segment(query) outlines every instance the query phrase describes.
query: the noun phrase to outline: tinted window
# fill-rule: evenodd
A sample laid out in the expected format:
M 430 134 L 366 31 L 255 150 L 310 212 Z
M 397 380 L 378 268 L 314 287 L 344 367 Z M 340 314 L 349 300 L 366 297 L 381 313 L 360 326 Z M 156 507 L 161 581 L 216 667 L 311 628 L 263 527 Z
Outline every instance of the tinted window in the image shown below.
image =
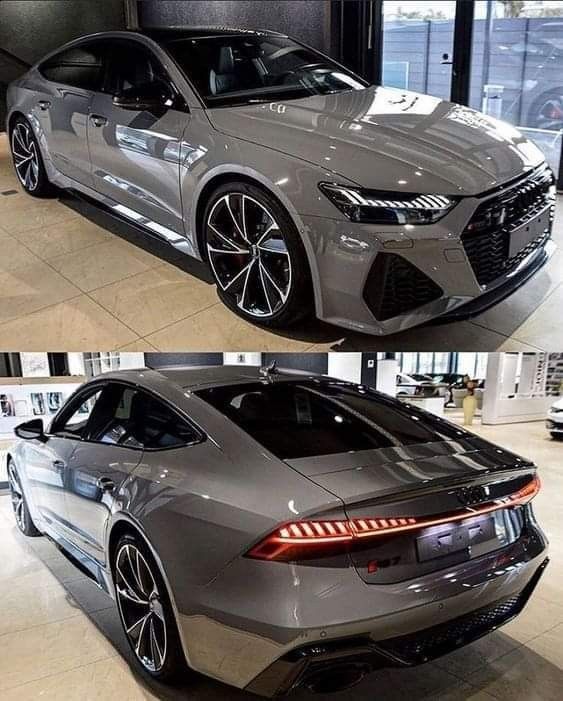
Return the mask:
M 193 83 L 207 106 L 213 106 L 278 99 L 288 99 L 317 94 L 325 94 L 347 90 L 359 90 L 367 85 L 362 81 L 312 49 L 306 48 L 285 37 L 255 36 L 227 36 L 174 40 L 166 43 L 165 47 Z
M 116 384 L 109 384 L 93 412 L 88 430 L 88 436 L 90 440 L 136 448 L 160 449 L 183 445 L 195 441 L 198 436 L 193 428 L 163 402 L 142 391 Z
M 447 422 L 419 412 L 375 392 L 345 383 L 330 381 L 305 381 L 267 384 L 257 383 L 199 390 L 198 395 L 210 403 L 278 457 L 288 459 L 423 443 L 459 438 L 459 429 Z
M 170 83 L 169 78 L 157 58 L 146 48 L 133 42 L 116 42 L 111 45 L 108 58 L 109 69 L 106 88 L 108 92 L 115 95 L 140 94 L 152 94 L 157 90 L 161 90 Z
M 40 66 L 40 72 L 49 80 L 88 90 L 100 90 L 102 79 L 103 57 L 101 44 L 89 44 L 84 46 L 76 47 L 60 53 L 51 58 Z
M 83 394 L 69 405 L 56 420 L 52 427 L 53 433 L 68 435 L 72 437 L 81 438 L 85 433 L 86 427 L 94 406 L 101 394 L 101 390 L 99 389 Z

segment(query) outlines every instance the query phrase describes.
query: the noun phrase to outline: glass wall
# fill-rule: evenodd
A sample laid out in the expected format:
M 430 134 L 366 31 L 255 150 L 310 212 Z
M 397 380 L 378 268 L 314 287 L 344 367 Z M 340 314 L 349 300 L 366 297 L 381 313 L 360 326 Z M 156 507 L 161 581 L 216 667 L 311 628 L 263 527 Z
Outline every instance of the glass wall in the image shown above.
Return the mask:
M 443 0 L 436 2 L 408 0 L 385 0 L 383 4 L 383 52 L 382 81 L 383 85 L 416 91 L 446 99 L 450 98 L 452 71 L 451 59 L 453 48 L 454 24 L 456 1 Z
M 399 365 L 400 371 L 408 375 L 419 374 L 437 375 L 450 373 L 468 375 L 473 379 L 485 379 L 486 375 L 488 353 L 469 352 L 465 353 L 451 353 L 447 352 L 437 353 L 424 352 L 418 353 L 398 353 L 396 357 Z
M 558 0 L 508 2 L 493 0 L 478 0 L 475 5 L 472 58 L 471 63 L 470 106 L 517 126 L 542 149 L 554 171 L 558 173 L 563 130 L 563 2 Z

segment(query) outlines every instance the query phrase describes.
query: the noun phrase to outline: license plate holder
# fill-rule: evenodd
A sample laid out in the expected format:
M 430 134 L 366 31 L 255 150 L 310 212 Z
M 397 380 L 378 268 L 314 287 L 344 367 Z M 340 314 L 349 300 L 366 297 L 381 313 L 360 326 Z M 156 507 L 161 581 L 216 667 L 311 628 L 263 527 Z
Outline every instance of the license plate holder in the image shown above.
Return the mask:
M 518 254 L 529 244 L 543 234 L 549 225 L 549 208 L 546 208 L 530 220 L 510 231 L 509 250 L 509 258 L 512 258 Z
M 468 549 L 473 545 L 496 538 L 496 531 L 493 518 L 489 517 L 468 523 L 453 523 L 449 526 L 421 536 L 416 539 L 416 544 L 418 560 L 422 562 L 442 557 Z

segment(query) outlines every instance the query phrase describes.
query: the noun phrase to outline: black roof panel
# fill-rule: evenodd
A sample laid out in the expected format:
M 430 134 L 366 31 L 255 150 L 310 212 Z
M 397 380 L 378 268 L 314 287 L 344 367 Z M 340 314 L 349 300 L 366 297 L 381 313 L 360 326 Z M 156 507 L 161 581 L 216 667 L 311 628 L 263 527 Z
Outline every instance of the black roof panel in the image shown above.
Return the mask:
M 273 35 L 282 36 L 279 33 L 267 30 L 252 30 L 240 28 L 211 26 L 172 26 L 170 27 L 146 27 L 139 30 L 139 32 L 158 42 L 166 42 L 179 39 L 184 39 L 223 36 L 252 35 Z

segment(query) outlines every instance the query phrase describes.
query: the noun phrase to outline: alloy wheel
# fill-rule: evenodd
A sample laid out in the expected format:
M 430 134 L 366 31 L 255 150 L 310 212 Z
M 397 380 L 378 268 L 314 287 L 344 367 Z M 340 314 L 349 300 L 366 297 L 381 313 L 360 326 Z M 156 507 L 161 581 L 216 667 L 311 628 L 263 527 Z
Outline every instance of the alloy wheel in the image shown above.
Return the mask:
M 116 561 L 116 588 L 118 604 L 126 634 L 137 657 L 141 663 L 148 671 L 155 673 L 161 670 L 165 662 L 167 650 L 167 633 L 162 600 L 155 578 L 146 560 L 138 549 L 132 544 L 125 544 L 118 551 Z
M 36 145 L 29 126 L 22 122 L 18 122 L 12 132 L 12 150 L 16 171 L 19 179 L 26 189 L 33 191 L 37 186 L 39 178 L 39 159 Z
M 22 489 L 14 465 L 10 462 L 8 466 L 8 475 L 12 506 L 17 524 L 21 531 L 25 531 L 26 525 L 26 508 Z
M 240 193 L 228 193 L 218 199 L 210 211 L 207 222 L 207 253 L 216 279 L 223 293 L 228 294 L 242 311 L 254 317 L 267 318 L 276 314 L 284 305 L 290 293 L 292 282 L 292 269 L 290 256 L 284 236 L 273 215 L 265 206 L 250 196 Z
M 563 127 L 563 96 L 550 95 L 538 108 L 536 116 L 536 127 L 553 131 L 560 131 Z

